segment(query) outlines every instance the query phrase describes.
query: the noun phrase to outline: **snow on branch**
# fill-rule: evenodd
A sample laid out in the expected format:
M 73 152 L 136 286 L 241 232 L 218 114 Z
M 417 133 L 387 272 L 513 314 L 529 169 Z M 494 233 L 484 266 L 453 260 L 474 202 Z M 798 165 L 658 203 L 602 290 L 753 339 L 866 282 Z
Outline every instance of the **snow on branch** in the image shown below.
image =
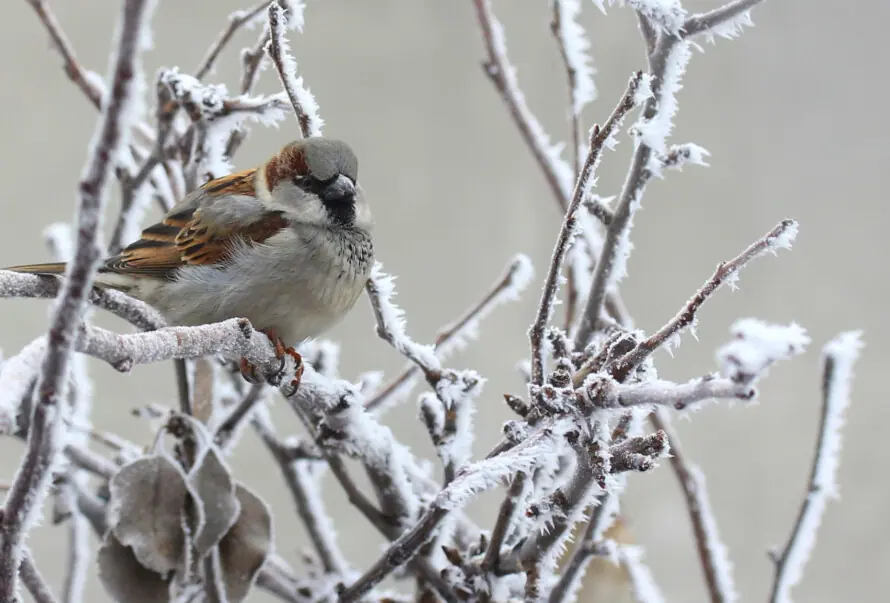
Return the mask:
M 395 294 L 394 277 L 382 271 L 382 264 L 377 262 L 372 270 L 366 289 L 376 319 L 378 336 L 404 355 L 422 370 L 429 380 L 434 383 L 440 378 L 442 367 L 440 360 L 436 355 L 433 346 L 415 343 L 406 333 L 404 311 L 393 303 L 392 298 Z
M 488 58 L 483 66 L 487 75 L 498 90 L 520 132 L 544 173 L 549 186 L 563 210 L 567 210 L 573 177 L 573 170 L 561 156 L 562 145 L 553 145 L 540 122 L 530 109 L 523 93 L 519 86 L 515 67 L 509 61 L 506 44 L 506 39 L 503 26 L 496 18 L 492 10 L 490 0 L 473 0 L 479 24 L 482 32 Z
M 750 261 L 768 252 L 775 252 L 781 248 L 790 249 L 798 230 L 798 224 L 795 220 L 786 219 L 730 261 L 720 263 L 712 277 L 703 285 L 674 318 L 650 337 L 640 342 L 629 352 L 617 362 L 613 373 L 619 378 L 638 366 L 659 347 L 673 341 L 677 340 L 681 331 L 688 328 L 694 331 L 697 311 L 722 284 L 727 283 L 731 289 L 736 289 L 738 274 Z
M 602 128 L 595 126 L 591 129 L 588 153 L 578 177 L 572 196 L 559 232 L 535 320 L 530 331 L 532 367 L 532 386 L 540 387 L 543 383 L 544 373 L 544 362 L 542 346 L 542 339 L 545 327 L 551 320 L 559 282 L 559 277 L 562 264 L 574 236 L 577 223 L 577 213 L 583 200 L 589 193 L 595 179 L 595 171 L 600 161 L 603 148 L 620 126 L 625 116 L 639 101 L 638 91 L 643 84 L 643 73 L 637 72 L 630 79 L 625 93 Z
M 94 288 L 89 292 L 88 299 L 90 303 L 119 317 L 141 330 L 152 330 L 166 326 L 163 317 L 154 309 L 140 301 L 113 290 Z M 0 298 L 55 298 L 61 289 L 62 281 L 55 277 L 43 276 L 0 270 Z
M 665 600 L 642 560 L 642 545 L 609 534 L 622 525 L 620 501 L 631 475 L 655 470 L 668 458 L 683 492 L 710 601 L 738 600 L 728 552 L 720 540 L 701 472 L 688 457 L 670 422 L 671 414 L 711 400 L 750 400 L 773 365 L 805 351 L 810 341 L 803 327 L 743 318 L 732 326 L 732 339 L 717 351 L 718 373 L 673 381 L 657 377 L 653 352 L 694 327 L 701 307 L 724 282 L 734 287 L 739 271 L 757 256 L 791 246 L 798 224 L 786 219 L 730 261 L 724 262 L 671 320 L 648 337 L 635 327 L 617 289 L 630 254 L 633 221 L 649 181 L 691 164 L 706 165 L 708 151 L 694 143 L 671 140 L 678 93 L 697 35 L 734 37 L 749 20 L 754 0 L 736 0 L 711 11 L 689 15 L 678 0 L 625 0 L 636 15 L 645 48 L 646 70 L 634 72 L 606 120 L 587 128 L 582 111 L 595 97 L 590 38 L 581 24 L 582 0 L 553 0 L 550 13 L 554 58 L 567 76 L 572 165 L 561 157 L 564 144 L 552 141 L 526 102 L 490 0 L 472 0 L 485 52 L 485 70 L 564 213 L 529 330 L 525 395 L 502 394 L 515 416 L 503 424 L 500 442 L 485 454 L 474 455 L 476 407 L 491 402 L 482 373 L 445 365 L 453 352 L 477 336 L 480 322 L 499 305 L 518 299 L 532 278 L 531 261 L 520 253 L 466 311 L 425 344 L 409 337 L 404 312 L 394 301 L 396 280 L 377 262 L 365 287 L 379 336 L 410 363 L 382 387 L 379 370 L 341 377 L 340 346 L 325 339 L 301 343 L 293 357 L 242 317 L 199 326 L 168 326 L 155 310 L 123 294 L 93 286 L 105 188 L 112 174 L 121 182 L 121 203 L 108 249 L 116 252 L 140 228 L 150 201 L 165 210 L 206 179 L 227 174 L 252 122 L 274 127 L 293 109 L 304 137 L 321 136 L 323 122 L 291 56 L 287 31 L 303 30 L 305 5 L 299 0 L 263 0 L 231 14 L 192 75 L 171 64 L 156 72 L 153 119 L 143 122 L 141 50 L 148 35 L 150 0 L 126 0 L 107 79 L 83 68 L 55 17 L 41 0 L 28 0 L 63 60 L 65 72 L 102 113 L 79 191 L 76 248 L 66 229 L 53 226 L 45 234 L 53 258 L 71 261 L 65 278 L 0 271 L 0 297 L 56 298 L 49 332 L 0 361 L 0 433 L 28 443 L 0 515 L 0 599 L 11 601 L 19 579 L 40 603 L 54 600 L 23 542 L 50 491 L 55 522 L 69 522 L 68 576 L 60 599 L 80 603 L 89 563 L 87 526 L 102 540 L 97 559 L 99 577 L 112 598 L 243 602 L 257 587 L 288 603 L 433 600 L 478 602 L 520 600 L 567 603 L 584 596 L 581 578 L 594 556 L 620 565 L 621 587 L 641 602 Z M 824 348 L 823 419 L 808 492 L 786 549 L 777 556 L 773 602 L 788 602 L 809 554 L 827 499 L 835 495 L 841 427 L 860 338 L 851 331 Z M 88 355 L 127 373 L 146 363 L 195 360 L 178 374 L 180 400 L 158 401 L 133 413 L 151 423 L 153 442 L 130 442 L 91 425 L 92 384 L 82 365 Z M 275 510 L 237 480 L 226 460 L 244 437 L 258 437 L 271 454 L 308 538 L 301 567 L 290 568 L 272 549 L 293 544 L 274 529 Z M 328 471 L 351 505 L 388 543 L 374 564 L 358 568 L 348 536 L 327 506 L 322 483 Z M 429 388 L 417 397 L 420 416 L 441 463 L 441 470 L 406 446 L 382 420 L 382 410 L 406 399 L 422 376 Z M 635 110 L 631 159 L 620 191 L 594 195 L 597 167 L 623 135 L 623 121 Z M 236 94 L 211 78 L 226 49 L 253 24 L 262 28 L 241 55 L 242 76 Z M 505 490 L 494 525 L 484 526 L 462 510 L 475 496 L 504 486 Z M 272 421 L 267 405 L 282 397 L 305 431 L 297 436 Z M 137 332 L 117 333 L 91 324 L 93 305 L 130 322 Z M 254 94 L 266 60 L 274 64 L 282 92 Z M 410 580 L 415 593 L 394 595 L 380 587 L 385 579 Z M 564 565 L 558 560 L 574 534 L 580 539 Z M 243 379 L 243 362 L 256 368 L 257 384 Z M 565 316 L 554 316 L 565 277 Z
M 115 37 L 116 51 L 111 55 L 109 79 L 111 86 L 89 148 L 89 153 L 79 186 L 77 221 L 78 236 L 74 258 L 69 265 L 51 322 L 45 355 L 42 362 L 33 400 L 34 407 L 26 452 L 3 507 L 2 522 L 3 537 L 0 550 L 0 600 L 12 600 L 16 592 L 16 576 L 22 553 L 21 543 L 43 500 L 57 452 L 62 446 L 61 405 L 66 393 L 72 353 L 80 339 L 77 328 L 87 306 L 87 301 L 102 250 L 99 243 L 106 186 L 117 158 L 128 145 L 131 126 L 138 114 L 144 82 L 139 55 L 149 43 L 149 25 L 154 6 L 153 0 L 129 0 L 123 3 L 121 18 Z
M 211 74 L 220 54 L 238 30 L 249 26 L 254 23 L 270 5 L 271 0 L 263 0 L 250 9 L 235 11 L 229 15 L 227 26 L 210 48 L 195 73 L 195 78 L 201 80 Z
M 581 114 L 584 107 L 596 98 L 596 89 L 593 78 L 595 71 L 590 64 L 591 59 L 589 53 L 590 44 L 584 29 L 577 21 L 581 11 L 581 0 L 553 0 L 551 30 L 557 42 L 560 54 L 566 69 L 568 82 L 571 122 L 571 137 L 575 163 L 575 176 L 581 172 L 581 143 L 580 132 Z
M 279 75 L 280 80 L 297 116 L 303 136 L 307 138 L 311 137 L 320 136 L 324 122 L 318 114 L 318 106 L 314 97 L 304 85 L 302 77 L 297 77 L 297 64 L 290 52 L 286 36 L 287 29 L 285 12 L 279 2 L 275 1 L 269 6 L 268 13 L 269 25 L 271 34 L 270 39 L 265 49 L 272 60 Z
M 695 14 L 688 18 L 682 28 L 681 34 L 686 38 L 702 34 L 713 36 L 717 35 L 729 38 L 736 37 L 740 34 L 742 26 L 751 25 L 750 10 L 764 0 L 733 0 L 733 1 L 707 12 Z
M 693 529 L 699 558 L 704 574 L 711 602 L 728 603 L 739 600 L 732 573 L 733 567 L 728 556 L 728 550 L 719 537 L 716 520 L 706 491 L 705 476 L 697 466 L 688 461 L 679 444 L 679 439 L 671 425 L 669 416 L 661 409 L 657 409 L 651 416 L 654 427 L 664 432 L 671 443 L 671 452 L 670 461 L 683 493 Z
M 844 414 L 850 403 L 850 394 L 852 387 L 853 367 L 863 345 L 860 331 L 851 331 L 840 334 L 823 348 L 822 413 L 809 484 L 794 527 L 787 543 L 782 551 L 771 554 L 776 566 L 776 574 L 770 597 L 770 603 L 791 603 L 791 590 L 801 579 L 804 568 L 815 545 L 817 533 L 829 499 L 838 497 L 837 476 L 840 459 L 842 437 L 841 432 L 845 420 Z

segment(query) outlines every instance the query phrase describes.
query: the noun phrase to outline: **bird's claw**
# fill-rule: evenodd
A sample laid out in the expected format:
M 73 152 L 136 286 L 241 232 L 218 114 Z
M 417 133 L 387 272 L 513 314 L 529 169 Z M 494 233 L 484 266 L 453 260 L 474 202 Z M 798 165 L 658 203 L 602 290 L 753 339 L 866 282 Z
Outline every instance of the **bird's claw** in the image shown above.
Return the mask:
M 294 360 L 295 370 L 294 377 L 291 382 L 291 386 L 295 389 L 299 386 L 304 369 L 301 355 L 291 346 L 286 346 L 283 341 L 277 334 L 274 329 L 260 329 L 259 331 L 266 335 L 269 339 L 273 346 L 275 351 L 275 356 L 280 362 L 278 369 L 268 380 L 271 383 L 277 385 L 280 381 L 286 367 L 286 360 L 288 356 Z M 242 358 L 240 362 L 240 371 L 245 380 L 253 384 L 261 383 L 262 379 L 258 376 L 256 366 L 249 362 L 246 358 Z
M 241 358 L 239 365 L 240 372 L 242 376 L 247 382 L 255 385 L 261 383 L 262 379 L 258 375 L 256 366 L 248 361 L 246 358 Z

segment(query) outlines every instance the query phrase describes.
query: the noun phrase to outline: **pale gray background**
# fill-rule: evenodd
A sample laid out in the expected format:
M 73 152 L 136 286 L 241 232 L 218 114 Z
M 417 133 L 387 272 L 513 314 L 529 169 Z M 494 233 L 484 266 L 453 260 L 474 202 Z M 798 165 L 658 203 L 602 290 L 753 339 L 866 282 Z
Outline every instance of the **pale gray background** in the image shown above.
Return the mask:
M 890 332 L 886 324 L 886 170 L 890 129 L 883 105 L 885 91 L 882 37 L 890 12 L 887 3 L 787 2 L 772 0 L 754 12 L 757 27 L 694 56 L 681 94 L 675 141 L 695 141 L 713 152 L 710 168 L 691 167 L 652 184 L 636 223 L 634 251 L 623 292 L 640 326 L 651 330 L 670 317 L 714 268 L 787 215 L 799 219 L 802 231 L 793 251 L 760 260 L 742 274 L 740 292 L 721 291 L 701 314 L 698 342 L 687 336 L 675 359 L 659 356 L 661 375 L 681 379 L 715 369 L 714 353 L 735 318 L 752 315 L 775 322 L 799 321 L 815 339 L 810 353 L 773 369 L 757 406 L 711 406 L 680 426 L 687 453 L 705 469 L 714 506 L 744 600 L 763 600 L 773 573 L 765 549 L 785 540 L 805 487 L 819 411 L 819 346 L 841 330 L 863 327 L 868 345 L 859 364 L 843 454 L 840 502 L 829 506 L 819 544 L 795 599 L 808 602 L 879 601 L 890 586 L 888 449 L 881 439 L 888 416 L 882 348 Z M 479 409 L 477 454 L 488 447 L 508 415 L 499 394 L 522 389 L 513 365 L 527 351 L 526 334 L 560 217 L 536 166 L 479 65 L 483 52 L 470 1 L 400 0 L 309 2 L 306 33 L 293 39 L 298 61 L 328 123 L 324 133 L 351 141 L 361 158 L 361 179 L 376 209 L 379 257 L 399 277 L 399 302 L 408 312 L 410 332 L 422 341 L 479 295 L 516 251 L 529 253 L 539 271 L 529 295 L 484 323 L 484 343 L 473 345 L 451 364 L 476 367 L 490 379 Z M 75 188 L 96 114 L 64 76 L 42 28 L 24 2 L 7 2 L 0 38 L 4 67 L 0 112 L 4 220 L 0 221 L 1 265 L 45 260 L 40 234 L 46 223 L 71 219 Z M 625 503 L 657 578 L 671 601 L 703 601 L 704 592 L 677 484 L 667 464 L 649 476 L 634 477 Z M 564 75 L 549 30 L 547 2 L 494 2 L 507 29 L 508 43 L 530 103 L 554 137 L 566 137 Z M 161 2 L 148 66 L 194 67 L 238 1 L 188 2 Z M 586 1 L 584 23 L 590 25 L 600 98 L 586 113 L 587 124 L 607 116 L 631 70 L 645 66 L 632 13 L 616 7 L 605 18 Z M 146 443 L 150 432 L 128 414 L 136 405 L 172 400 L 171 366 L 139 367 L 127 377 L 94 363 L 96 423 Z M 292 560 L 304 544 L 287 494 L 265 452 L 247 435 L 234 462 L 238 473 L 267 497 L 277 511 L 278 550 Z M 53 3 L 85 66 L 103 73 L 118 2 L 84 0 Z M 349 377 L 369 368 L 398 369 L 403 361 L 373 334 L 371 312 L 363 300 L 334 336 L 343 340 L 343 369 Z M 4 353 L 11 354 L 46 328 L 46 302 L 4 300 L 0 336 Z M 342 544 L 357 562 L 367 563 L 379 551 L 379 540 L 332 487 Z M 44 569 L 57 585 L 63 561 L 63 531 L 47 527 L 36 531 L 30 541 Z M 255 164 L 297 133 L 290 120 L 278 130 L 255 131 L 236 163 L 241 168 Z M 430 453 L 412 403 L 388 417 L 398 434 L 422 454 Z M 617 153 L 608 154 L 600 170 L 600 193 L 613 194 L 623 178 L 630 145 L 625 137 Z M 223 57 L 217 80 L 237 86 L 239 49 L 256 40 L 254 32 L 241 34 Z M 21 447 L 3 442 L 0 479 L 10 479 Z M 482 517 L 493 517 L 497 500 L 491 496 L 475 507 Z M 275 77 L 267 71 L 261 89 L 275 90 Z M 106 600 L 97 584 L 91 583 L 90 600 Z M 692 9 L 717 5 L 703 0 L 686 4 Z M 126 325 L 102 317 L 102 322 L 124 330 Z

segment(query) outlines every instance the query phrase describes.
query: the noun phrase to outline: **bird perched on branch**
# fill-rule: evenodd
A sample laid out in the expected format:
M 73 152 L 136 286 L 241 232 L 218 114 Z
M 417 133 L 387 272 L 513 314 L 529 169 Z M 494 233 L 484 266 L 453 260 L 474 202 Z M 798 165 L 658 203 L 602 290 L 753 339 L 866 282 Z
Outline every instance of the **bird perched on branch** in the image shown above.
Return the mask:
M 103 262 L 96 277 L 97 286 L 117 289 L 158 309 L 172 325 L 189 326 L 212 323 L 236 317 L 246 318 L 271 339 L 281 360 L 287 353 L 300 361 L 292 346 L 319 335 L 341 320 L 359 299 L 373 265 L 372 218 L 370 208 L 357 181 L 357 157 L 345 142 L 315 137 L 290 143 L 259 167 L 212 180 L 185 196 L 160 222 L 143 230 L 139 239 Z M 65 263 L 14 266 L 7 270 L 38 274 L 63 274 Z M 256 381 L 255 368 L 242 359 L 241 370 L 247 380 Z

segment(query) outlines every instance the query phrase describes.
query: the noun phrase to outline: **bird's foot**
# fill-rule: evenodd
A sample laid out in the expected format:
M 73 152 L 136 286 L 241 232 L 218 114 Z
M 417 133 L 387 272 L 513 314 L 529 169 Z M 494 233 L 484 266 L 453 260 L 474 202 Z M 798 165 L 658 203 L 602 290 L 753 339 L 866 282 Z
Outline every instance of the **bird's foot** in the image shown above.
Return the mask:
M 242 376 L 247 382 L 255 385 L 260 383 L 263 381 L 258 375 L 256 366 L 245 358 L 241 358 L 239 365 L 240 372 Z
M 298 387 L 304 370 L 302 358 L 300 354 L 291 346 L 286 346 L 283 340 L 279 337 L 274 329 L 259 329 L 259 331 L 267 336 L 274 347 L 276 359 L 280 362 L 279 367 L 273 378 L 274 382 L 278 383 L 286 367 L 286 359 L 289 355 L 294 361 L 295 369 L 294 377 L 291 382 L 291 386 L 294 388 Z M 258 383 L 263 380 L 257 375 L 256 367 L 250 363 L 246 359 L 242 359 L 240 364 L 241 374 L 249 383 Z

